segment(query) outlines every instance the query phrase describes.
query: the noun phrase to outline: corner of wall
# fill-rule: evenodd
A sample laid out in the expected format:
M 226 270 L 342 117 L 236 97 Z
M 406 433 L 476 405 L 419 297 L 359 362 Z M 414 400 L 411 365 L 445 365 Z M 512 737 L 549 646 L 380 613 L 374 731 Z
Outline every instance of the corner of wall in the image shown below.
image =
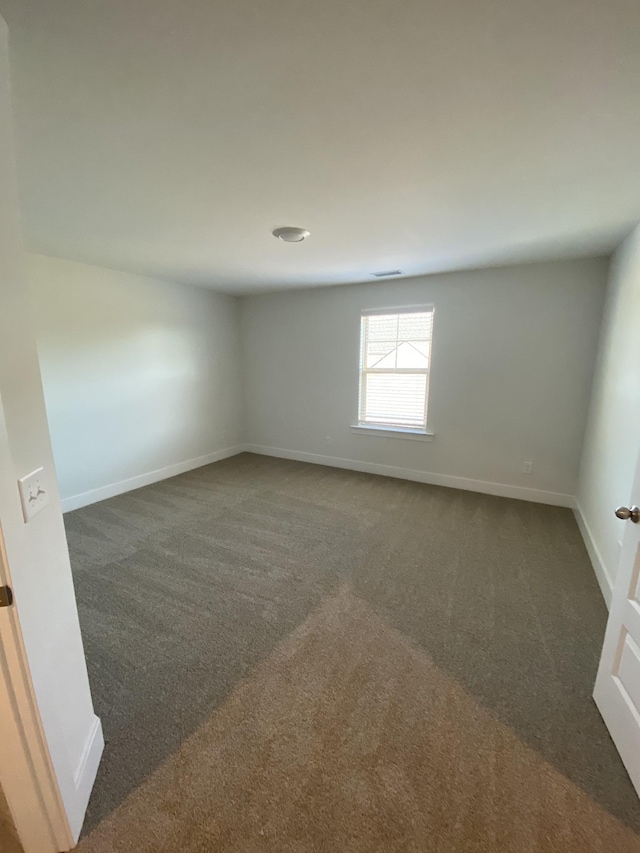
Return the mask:
M 635 423 L 640 415 L 640 395 L 629 390 L 637 387 L 636 374 L 640 345 L 636 330 L 640 316 L 640 226 L 637 226 L 609 258 L 607 291 L 600 332 L 589 406 L 584 433 L 576 503 L 576 517 L 607 606 L 611 603 L 619 552 L 617 528 L 612 513 L 613 507 L 628 500 L 638 447 L 630 438 L 628 423 Z

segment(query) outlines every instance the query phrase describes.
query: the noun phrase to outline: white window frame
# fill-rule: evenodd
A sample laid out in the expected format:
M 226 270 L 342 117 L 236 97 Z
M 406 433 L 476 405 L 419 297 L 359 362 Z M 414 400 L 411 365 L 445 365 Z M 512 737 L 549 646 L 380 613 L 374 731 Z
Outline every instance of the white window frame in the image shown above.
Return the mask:
M 434 313 L 434 305 L 418 305 L 405 307 L 396 307 L 362 310 L 360 317 L 360 333 L 359 344 L 360 350 L 359 375 L 358 416 L 357 422 L 351 426 L 351 431 L 358 434 L 376 436 L 395 437 L 414 440 L 431 441 L 434 434 L 427 426 L 432 349 Z M 378 315 L 396 315 L 428 312 L 432 313 L 432 331 L 429 343 L 428 368 L 366 368 L 364 362 L 366 352 L 365 321 L 367 317 Z M 419 374 L 426 375 L 423 426 L 416 428 L 383 422 L 379 423 L 363 421 L 362 416 L 366 391 L 366 378 L 368 374 Z

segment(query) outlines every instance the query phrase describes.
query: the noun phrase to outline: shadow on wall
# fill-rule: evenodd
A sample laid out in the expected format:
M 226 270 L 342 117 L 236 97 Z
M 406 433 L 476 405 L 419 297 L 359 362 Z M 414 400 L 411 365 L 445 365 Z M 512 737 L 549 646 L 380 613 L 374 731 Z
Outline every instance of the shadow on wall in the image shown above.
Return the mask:
M 29 273 L 44 391 L 61 494 L 64 500 L 208 455 L 238 443 L 241 424 L 240 340 L 238 299 L 209 291 L 42 256 L 29 256 Z

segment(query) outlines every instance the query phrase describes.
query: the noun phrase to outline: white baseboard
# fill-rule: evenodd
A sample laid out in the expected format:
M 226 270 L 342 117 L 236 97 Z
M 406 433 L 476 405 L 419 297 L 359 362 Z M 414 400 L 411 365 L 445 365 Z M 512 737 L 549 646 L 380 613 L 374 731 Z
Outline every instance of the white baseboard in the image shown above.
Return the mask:
M 100 761 L 104 748 L 104 738 L 100 719 L 96 715 L 78 768 L 74 778 L 76 793 L 73 810 L 69 810 L 68 815 L 70 825 L 74 839 L 77 843 L 81 830 L 90 796 L 96 777 Z
M 540 503 L 573 508 L 575 504 L 575 498 L 571 495 L 511 485 L 428 472 L 376 463 L 371 463 L 355 460 L 250 444 L 245 444 L 242 449 L 248 452 L 351 470 L 410 480 L 423 483 L 448 487 Z
M 159 481 L 238 454 L 244 449 L 240 444 L 199 457 L 171 465 L 104 486 L 62 499 L 62 512 L 68 512 L 120 494 L 152 484 Z
M 601 589 L 607 608 L 610 609 L 613 592 L 613 582 L 593 537 L 580 506 L 576 504 L 574 513 L 597 579 Z

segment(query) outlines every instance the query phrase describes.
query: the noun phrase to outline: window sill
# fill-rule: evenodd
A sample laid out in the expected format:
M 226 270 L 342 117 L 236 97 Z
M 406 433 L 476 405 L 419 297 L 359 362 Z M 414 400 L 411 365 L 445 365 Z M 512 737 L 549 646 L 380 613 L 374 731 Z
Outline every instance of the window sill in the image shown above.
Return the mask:
M 417 441 L 432 441 L 435 433 L 425 430 L 415 430 L 406 428 L 385 426 L 363 425 L 357 424 L 350 427 L 351 432 L 355 434 L 366 435 L 381 437 L 388 437 L 405 439 Z

